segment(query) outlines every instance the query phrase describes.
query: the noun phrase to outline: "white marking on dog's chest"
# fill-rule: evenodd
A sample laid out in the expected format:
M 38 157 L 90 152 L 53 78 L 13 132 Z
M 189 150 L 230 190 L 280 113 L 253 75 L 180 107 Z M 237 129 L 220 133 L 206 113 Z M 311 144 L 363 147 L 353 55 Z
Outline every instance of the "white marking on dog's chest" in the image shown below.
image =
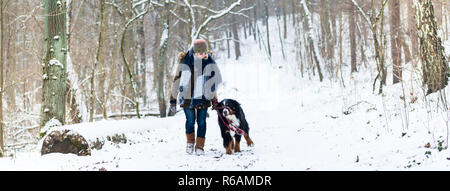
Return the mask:
M 230 131 L 230 135 L 233 137 L 236 133 L 234 132 L 238 129 L 235 129 L 240 127 L 240 120 L 234 115 L 229 115 L 225 117 L 232 123 L 228 126 L 234 130 L 232 131 Z

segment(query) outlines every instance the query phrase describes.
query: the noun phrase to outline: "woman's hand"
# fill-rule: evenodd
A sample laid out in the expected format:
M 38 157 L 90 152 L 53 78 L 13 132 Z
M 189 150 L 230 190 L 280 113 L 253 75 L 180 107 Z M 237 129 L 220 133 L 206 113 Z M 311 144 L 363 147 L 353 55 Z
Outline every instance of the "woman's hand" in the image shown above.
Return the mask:
M 218 104 L 217 98 L 214 97 L 211 101 L 212 103 L 212 109 L 217 110 Z

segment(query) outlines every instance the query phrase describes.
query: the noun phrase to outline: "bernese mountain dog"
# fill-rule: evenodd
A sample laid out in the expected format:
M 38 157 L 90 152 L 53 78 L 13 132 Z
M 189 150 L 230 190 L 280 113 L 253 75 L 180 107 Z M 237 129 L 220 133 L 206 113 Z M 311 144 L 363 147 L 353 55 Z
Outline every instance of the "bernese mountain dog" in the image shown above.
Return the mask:
M 236 152 L 240 152 L 240 141 L 243 134 L 248 146 L 253 147 L 254 143 L 249 136 L 249 126 L 246 120 L 243 110 L 240 105 L 236 100 L 230 99 L 225 99 L 217 104 L 218 117 L 218 121 L 221 131 L 221 135 L 223 139 L 223 145 L 225 148 L 227 154 L 232 154 L 233 150 Z

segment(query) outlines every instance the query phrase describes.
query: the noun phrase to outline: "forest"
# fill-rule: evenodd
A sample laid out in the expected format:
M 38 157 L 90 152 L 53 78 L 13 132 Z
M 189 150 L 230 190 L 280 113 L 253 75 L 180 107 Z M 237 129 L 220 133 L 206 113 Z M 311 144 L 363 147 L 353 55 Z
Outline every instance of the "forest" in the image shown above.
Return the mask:
M 445 125 L 444 129 L 446 137 L 433 139 L 432 146 L 448 148 L 448 123 L 450 116 L 448 97 L 450 45 L 449 36 L 450 2 L 446 0 L 76 0 L 0 0 L 0 157 L 11 156 L 19 150 L 34 148 L 53 127 L 103 121 L 119 121 L 127 119 L 148 119 L 169 120 L 175 115 L 185 117 L 179 107 L 176 113 L 169 113 L 169 100 L 178 62 L 178 53 L 189 51 L 195 39 L 202 38 L 206 40 L 214 58 L 220 66 L 225 61 L 234 62 L 233 71 L 259 57 L 275 69 L 286 69 L 303 83 L 320 84 L 335 84 L 339 90 L 349 89 L 362 92 L 356 84 L 362 81 L 367 84 L 364 88 L 384 105 L 386 96 L 393 92 L 400 92 L 396 106 L 400 119 L 398 130 L 406 135 L 412 120 L 413 104 L 420 99 L 420 108 L 426 110 L 428 115 L 421 119 L 432 121 L 430 116 L 437 116 Z M 345 116 L 363 102 L 347 103 L 340 115 Z M 258 55 L 250 55 L 249 46 L 259 50 Z M 388 117 L 382 117 L 379 124 L 388 124 Z M 251 80 L 254 76 L 249 74 L 238 79 Z M 223 93 L 222 99 L 234 94 Z M 179 119 L 180 127 L 185 122 Z M 377 112 L 383 112 L 379 106 Z

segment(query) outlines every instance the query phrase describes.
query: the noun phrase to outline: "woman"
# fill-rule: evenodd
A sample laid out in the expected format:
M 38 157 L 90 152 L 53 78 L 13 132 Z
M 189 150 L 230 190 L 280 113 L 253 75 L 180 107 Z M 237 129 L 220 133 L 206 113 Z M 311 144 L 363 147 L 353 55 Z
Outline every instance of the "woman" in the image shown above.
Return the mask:
M 180 53 L 179 57 L 180 63 L 174 81 L 174 86 L 172 89 L 172 95 L 170 99 L 171 111 L 173 114 L 177 101 L 175 98 L 180 93 L 179 99 L 180 105 L 183 109 L 185 114 L 186 120 L 185 126 L 187 142 L 186 151 L 189 155 L 195 151 L 199 155 L 204 154 L 204 147 L 206 131 L 206 122 L 207 110 L 212 104 L 214 109 L 217 103 L 216 88 L 221 83 L 220 71 L 219 71 L 215 62 L 207 52 L 208 48 L 206 41 L 203 39 L 198 39 L 194 41 L 193 46 L 187 53 Z M 197 135 L 195 138 L 195 122 L 197 122 Z M 210 79 L 213 79 L 213 85 L 211 86 Z

